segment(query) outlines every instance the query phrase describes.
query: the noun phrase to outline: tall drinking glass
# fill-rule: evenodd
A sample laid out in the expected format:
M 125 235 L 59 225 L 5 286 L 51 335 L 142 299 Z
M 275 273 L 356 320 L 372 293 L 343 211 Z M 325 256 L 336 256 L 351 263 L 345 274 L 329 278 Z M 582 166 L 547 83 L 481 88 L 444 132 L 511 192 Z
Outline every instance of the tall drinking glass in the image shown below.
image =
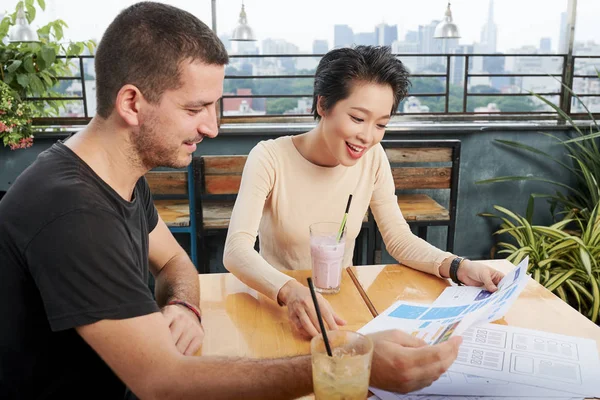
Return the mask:
M 373 344 L 370 338 L 355 332 L 341 330 L 327 331 L 327 333 L 333 357 L 328 357 L 322 335 L 316 336 L 311 340 L 312 372 L 313 376 L 313 386 L 316 400 L 326 399 L 331 400 L 365 400 L 368 394 L 371 363 L 373 352 Z
M 310 242 L 312 265 L 312 278 L 316 291 L 328 294 L 338 293 L 340 289 L 343 267 L 342 265 L 345 251 L 346 231 L 345 226 L 342 232 L 341 240 L 337 240 L 340 224 L 332 222 L 322 222 L 310 224 Z

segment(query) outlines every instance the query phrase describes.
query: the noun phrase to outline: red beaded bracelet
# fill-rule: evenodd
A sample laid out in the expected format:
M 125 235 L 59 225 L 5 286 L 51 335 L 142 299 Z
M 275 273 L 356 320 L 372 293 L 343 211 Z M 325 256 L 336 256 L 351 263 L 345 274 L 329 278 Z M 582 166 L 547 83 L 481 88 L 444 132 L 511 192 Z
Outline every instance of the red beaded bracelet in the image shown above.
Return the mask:
M 169 301 L 167 305 L 181 305 L 187 308 L 195 314 L 198 319 L 200 323 L 202 323 L 202 319 L 200 313 L 198 309 L 192 305 L 184 301 L 178 300 L 171 300 L 173 301 Z

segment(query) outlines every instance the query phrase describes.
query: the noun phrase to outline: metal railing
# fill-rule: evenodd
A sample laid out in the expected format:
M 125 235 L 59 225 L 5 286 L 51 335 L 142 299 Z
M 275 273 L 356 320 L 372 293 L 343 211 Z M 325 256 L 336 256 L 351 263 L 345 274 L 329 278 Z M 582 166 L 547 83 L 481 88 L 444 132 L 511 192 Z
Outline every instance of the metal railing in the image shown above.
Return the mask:
M 591 75 L 569 74 L 566 68 L 568 55 L 564 54 L 418 54 L 410 54 L 397 54 L 396 56 L 402 59 L 419 57 L 424 58 L 440 58 L 445 59 L 444 73 L 417 73 L 411 74 L 411 79 L 439 79 L 444 81 L 444 92 L 409 92 L 409 96 L 417 98 L 436 97 L 443 99 L 444 106 L 443 111 L 435 112 L 428 111 L 422 112 L 405 112 L 398 110 L 398 115 L 413 115 L 438 116 L 442 115 L 463 116 L 500 115 L 523 116 L 546 116 L 551 118 L 556 116 L 556 112 L 549 108 L 531 111 L 502 111 L 486 110 L 481 112 L 469 111 L 468 103 L 470 98 L 483 97 L 493 98 L 534 96 L 529 91 L 511 92 L 489 92 L 481 93 L 469 91 L 471 78 L 556 78 L 560 87 L 560 91 L 547 91 L 534 93 L 542 97 L 555 96 L 559 98 L 557 105 L 562 104 L 564 98 L 568 108 L 562 110 L 576 117 L 579 113 L 571 113 L 573 86 L 573 78 L 593 78 L 598 79 L 598 75 Z M 480 57 L 515 57 L 558 58 L 562 60 L 561 72 L 517 73 L 506 72 L 496 73 L 477 73 L 471 72 L 471 64 L 474 59 Z M 279 95 L 269 94 L 225 94 L 221 100 L 220 115 L 222 119 L 246 119 L 249 115 L 228 115 L 224 103 L 229 99 L 240 99 L 307 98 L 312 99 L 312 93 L 293 94 L 283 93 Z M 460 97 L 462 106 L 458 111 L 450 109 L 452 70 L 452 63 L 456 64 L 456 60 L 461 60 L 462 68 L 462 85 Z M 247 79 L 270 79 L 313 78 L 313 75 L 226 75 L 226 80 Z M 232 59 L 299 57 L 315 57 L 323 55 L 232 55 Z M 600 56 L 572 56 L 572 70 L 575 70 L 575 59 L 600 59 Z M 600 99 L 600 89 L 597 93 L 574 93 L 579 97 L 595 97 Z M 309 112 L 299 114 L 283 114 L 290 117 L 310 116 Z M 270 117 L 283 115 L 266 114 L 264 115 L 253 115 L 253 117 Z M 569 89 L 562 86 L 563 81 Z
M 444 60 L 443 72 L 417 72 L 411 75 L 411 80 L 437 80 L 445 90 L 437 92 L 410 92 L 408 97 L 443 99 L 443 111 L 418 111 L 404 112 L 401 104 L 398 115 L 428 116 L 439 117 L 450 116 L 467 119 L 484 115 L 488 118 L 507 116 L 518 119 L 545 118 L 556 118 L 557 114 L 552 109 L 540 107 L 536 110 L 518 111 L 507 111 L 488 109 L 481 111 L 471 110 L 470 100 L 478 98 L 500 99 L 510 97 L 532 96 L 532 92 L 520 90 L 516 92 L 503 92 L 496 90 L 492 92 L 477 92 L 470 90 L 477 86 L 470 83 L 474 79 L 507 78 L 514 81 L 531 78 L 556 78 L 559 90 L 535 93 L 544 97 L 556 97 L 562 110 L 573 117 L 582 116 L 580 110 L 572 111 L 573 93 L 582 99 L 589 98 L 598 98 L 600 103 L 600 83 L 596 93 L 576 93 L 573 89 L 574 79 L 598 79 L 597 75 L 575 74 L 577 61 L 585 59 L 598 59 L 600 64 L 600 56 L 570 56 L 566 54 L 396 54 L 402 60 L 413 58 L 426 58 Z M 312 83 L 305 93 L 280 92 L 267 94 L 261 93 L 225 93 L 219 102 L 219 112 L 221 121 L 237 121 L 253 119 L 305 117 L 310 116 L 310 112 L 266 113 L 267 103 L 274 99 L 305 99 L 308 103 L 312 102 Z M 72 61 L 79 71 L 71 76 L 61 77 L 59 81 L 78 81 L 81 85 L 81 92 L 66 96 L 28 98 L 32 101 L 57 101 L 80 102 L 79 112 L 55 117 L 34 119 L 35 125 L 78 125 L 85 124 L 90 120 L 94 113 L 89 104 L 92 93 L 88 93 L 86 86 L 84 60 L 94 56 L 72 57 Z M 551 57 L 561 61 L 560 71 L 535 71 L 531 73 L 515 73 L 508 71 L 493 73 L 472 72 L 473 60 L 493 57 L 516 58 L 530 57 L 545 58 Z M 247 80 L 258 83 L 267 79 L 276 80 L 306 80 L 315 78 L 313 74 L 230 74 L 225 75 L 225 86 L 233 86 L 232 82 Z M 241 59 L 252 59 L 263 60 L 269 58 L 283 60 L 293 58 L 321 58 L 322 54 L 268 54 L 264 55 L 231 55 L 230 66 L 238 65 Z M 264 106 L 262 112 L 251 111 L 245 114 L 243 109 L 230 112 L 231 104 L 245 101 L 256 102 L 256 99 L 263 99 Z M 461 86 L 450 84 L 460 75 L 462 78 Z M 460 99 L 460 106 L 450 104 L 452 98 Z

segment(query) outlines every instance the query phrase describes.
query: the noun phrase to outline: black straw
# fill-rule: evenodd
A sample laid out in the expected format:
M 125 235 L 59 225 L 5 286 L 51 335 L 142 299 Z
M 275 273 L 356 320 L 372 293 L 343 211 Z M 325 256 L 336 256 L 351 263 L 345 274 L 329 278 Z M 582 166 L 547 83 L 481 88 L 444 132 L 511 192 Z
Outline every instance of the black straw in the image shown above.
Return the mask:
M 352 198 L 352 194 L 350 194 L 348 200 L 347 205 L 345 210 L 345 214 L 348 214 L 350 205 L 351 205 Z
M 332 353 L 326 332 L 321 314 L 313 284 L 310 276 L 307 280 L 310 291 L 317 315 L 320 327 L 323 337 L 327 353 L 332 358 Z

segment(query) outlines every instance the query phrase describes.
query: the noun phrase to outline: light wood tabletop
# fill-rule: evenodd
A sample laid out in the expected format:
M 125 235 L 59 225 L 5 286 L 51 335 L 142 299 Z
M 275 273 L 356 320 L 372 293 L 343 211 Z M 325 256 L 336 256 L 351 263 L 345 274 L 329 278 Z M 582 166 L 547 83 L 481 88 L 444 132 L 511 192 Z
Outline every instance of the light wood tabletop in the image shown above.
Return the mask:
M 200 354 L 207 355 L 266 358 L 283 357 L 310 353 L 309 340 L 294 334 L 287 316 L 287 309 L 278 305 L 272 300 L 248 287 L 231 274 L 204 274 L 199 276 L 201 295 L 201 307 L 205 336 Z M 344 329 L 357 330 L 373 318 L 361 295 L 347 272 L 343 272 L 341 291 L 334 295 L 324 295 L 341 318 L 348 322 Z M 301 283 L 307 285 L 306 278 L 311 276 L 311 270 L 286 272 Z
M 348 271 L 359 286 L 365 300 L 374 315 L 383 311 L 400 299 L 413 302 L 432 303 L 450 282 L 401 265 L 382 265 L 380 266 L 362 266 L 350 267 Z M 567 335 L 590 338 L 596 341 L 600 350 L 600 328 L 559 298 L 532 279 L 504 317 L 494 323 L 510 325 Z M 481 262 L 506 273 L 515 267 L 511 263 L 505 260 L 486 260 Z
M 205 335 L 202 348 L 198 354 L 240 357 L 269 358 L 309 354 L 309 340 L 294 334 L 287 316 L 287 309 L 248 287 L 231 274 L 205 274 L 199 276 L 201 291 L 201 305 Z M 357 330 L 399 299 L 415 302 L 432 303 L 450 282 L 401 265 L 351 266 L 343 274 L 341 292 L 335 295 L 324 295 L 334 309 L 348 324 L 344 329 Z M 503 319 L 494 322 L 556 333 L 590 338 L 596 341 L 600 349 L 600 328 L 536 282 L 531 280 Z M 491 260 L 484 263 L 507 273 L 514 265 L 504 260 Z M 311 270 L 287 272 L 305 286 Z M 312 394 L 302 399 L 313 399 Z

